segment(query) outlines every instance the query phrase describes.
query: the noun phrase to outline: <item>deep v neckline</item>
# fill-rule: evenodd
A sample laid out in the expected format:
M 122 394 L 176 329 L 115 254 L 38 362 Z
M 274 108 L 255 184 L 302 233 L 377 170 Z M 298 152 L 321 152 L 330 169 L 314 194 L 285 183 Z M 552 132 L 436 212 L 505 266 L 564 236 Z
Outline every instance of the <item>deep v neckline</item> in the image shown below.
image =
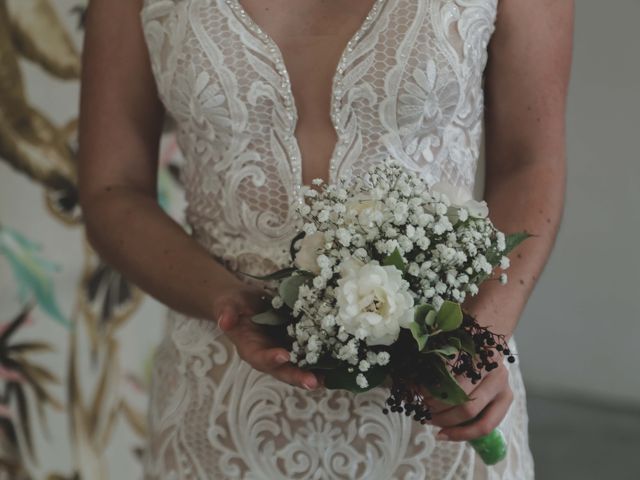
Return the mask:
M 295 134 L 298 122 L 298 112 L 291 86 L 290 76 L 284 58 L 282 50 L 272 37 L 262 29 L 258 23 L 247 12 L 239 0 L 225 0 L 228 5 L 237 12 L 245 28 L 251 33 L 257 34 L 268 48 L 275 66 L 275 70 L 281 78 L 284 91 L 285 106 L 290 124 L 290 129 L 286 147 L 290 153 L 292 174 L 295 181 L 295 189 L 297 195 L 303 186 L 307 186 L 304 182 L 303 162 L 300 145 Z M 351 63 L 349 57 L 354 54 L 359 43 L 367 30 L 372 26 L 379 15 L 381 4 L 387 0 L 375 0 L 363 21 L 343 48 L 333 73 L 330 100 L 330 112 L 331 122 L 336 134 L 336 141 L 329 161 L 328 170 L 325 174 L 325 180 L 327 184 L 335 183 L 335 174 L 338 167 L 337 162 L 344 152 L 345 147 L 338 123 L 339 107 L 343 93 L 342 82 L 347 66 Z

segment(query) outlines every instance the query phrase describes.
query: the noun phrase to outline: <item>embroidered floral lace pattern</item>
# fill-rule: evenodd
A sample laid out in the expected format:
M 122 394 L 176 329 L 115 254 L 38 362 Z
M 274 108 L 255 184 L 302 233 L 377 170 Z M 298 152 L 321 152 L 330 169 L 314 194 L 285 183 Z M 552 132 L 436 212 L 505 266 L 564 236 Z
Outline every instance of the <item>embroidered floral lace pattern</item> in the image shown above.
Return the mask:
M 381 409 L 387 393 L 382 387 L 357 396 L 341 391 L 310 392 L 277 381 L 245 364 L 215 324 L 169 311 L 169 328 L 155 358 L 149 419 L 151 436 L 145 456 L 145 479 L 504 479 L 525 480 L 533 478 L 533 463 L 528 444 L 525 392 L 518 364 L 507 364 L 515 398 L 501 426 L 509 443 L 508 458 L 488 469 L 467 443 L 435 441 L 437 429 L 397 414 L 383 415 Z M 296 231 L 293 206 L 302 182 L 300 150 L 293 134 L 298 117 L 281 51 L 243 9 L 240 0 L 144 0 L 141 19 L 160 98 L 177 125 L 179 144 L 186 161 L 183 176 L 188 204 L 186 214 L 195 239 L 230 270 L 261 274 L 287 264 L 289 243 Z M 343 52 L 333 79 L 331 115 L 338 137 L 330 164 L 329 181 L 361 174 L 369 164 L 392 154 L 432 183 L 443 177 L 472 191 L 480 144 L 482 109 L 482 74 L 487 60 L 487 45 L 493 31 L 498 0 L 375 0 L 370 12 Z

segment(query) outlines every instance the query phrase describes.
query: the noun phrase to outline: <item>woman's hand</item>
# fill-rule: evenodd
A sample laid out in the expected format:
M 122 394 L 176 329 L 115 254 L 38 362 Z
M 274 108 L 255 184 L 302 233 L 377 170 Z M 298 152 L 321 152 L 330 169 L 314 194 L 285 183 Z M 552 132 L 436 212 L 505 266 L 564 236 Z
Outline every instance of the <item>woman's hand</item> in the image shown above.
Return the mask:
M 215 300 L 214 318 L 218 321 L 219 326 L 235 346 L 239 356 L 257 370 L 271 375 L 277 379 L 292 385 L 313 390 L 321 384 L 320 380 L 312 373 L 301 369 L 289 363 L 289 352 L 267 334 L 262 326 L 254 324 L 251 320 L 251 316 L 267 309 L 269 304 L 261 299 L 264 292 L 260 290 L 248 287 L 239 287 L 220 293 Z
M 475 439 L 489 433 L 500 424 L 507 412 L 513 400 L 513 393 L 508 383 L 509 372 L 503 361 L 498 361 L 498 367 L 488 372 L 484 372 L 481 380 L 474 385 L 467 377 L 460 375 L 455 377 L 462 388 L 472 399 L 460 405 L 454 406 L 446 404 L 429 395 L 424 398 L 431 408 L 432 418 L 428 423 L 442 428 L 436 437 L 441 440 L 464 441 Z M 476 419 L 463 426 L 459 424 Z

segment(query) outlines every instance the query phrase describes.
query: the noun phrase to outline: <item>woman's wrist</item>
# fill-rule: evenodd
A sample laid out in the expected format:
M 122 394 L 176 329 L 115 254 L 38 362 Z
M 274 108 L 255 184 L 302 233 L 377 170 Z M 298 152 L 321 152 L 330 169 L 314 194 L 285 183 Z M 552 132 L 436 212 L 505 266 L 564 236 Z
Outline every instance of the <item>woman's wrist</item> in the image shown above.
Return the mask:
M 487 327 L 494 333 L 504 336 L 507 341 L 511 338 L 516 327 L 519 315 L 514 293 L 505 297 L 504 294 L 509 292 L 500 291 L 496 292 L 486 290 L 482 291 L 482 286 L 479 295 L 468 297 L 462 304 L 463 309 L 476 319 L 479 324 Z M 498 288 L 508 288 L 504 285 L 498 285 Z

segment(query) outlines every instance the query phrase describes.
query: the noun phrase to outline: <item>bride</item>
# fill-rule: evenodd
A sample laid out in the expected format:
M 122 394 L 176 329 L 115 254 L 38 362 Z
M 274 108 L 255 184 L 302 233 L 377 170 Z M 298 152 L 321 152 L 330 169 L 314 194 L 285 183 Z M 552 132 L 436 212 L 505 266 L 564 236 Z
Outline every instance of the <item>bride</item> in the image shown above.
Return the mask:
M 518 363 L 500 365 L 475 386 L 460 379 L 476 399 L 462 406 L 435 405 L 432 423 L 422 425 L 403 415 L 382 415 L 383 387 L 358 395 L 323 388 L 321 379 L 290 364 L 286 350 L 271 342 L 247 317 L 263 308 L 260 285 L 237 272 L 262 274 L 286 265 L 294 226 L 292 203 L 301 187 L 318 178 L 331 182 L 358 175 L 390 154 L 431 183 L 446 179 L 467 196 L 472 195 L 484 124 L 486 128 L 486 200 L 496 227 L 509 232 L 525 230 L 537 234 L 514 255 L 506 287 L 490 281 L 464 306 L 481 322 L 506 335 L 514 352 L 516 324 L 553 247 L 563 210 L 565 175 L 565 104 L 571 57 L 573 6 L 572 0 L 152 0 L 92 0 L 87 14 L 80 124 L 80 196 L 90 241 L 103 258 L 168 307 L 168 328 L 155 357 L 149 416 L 149 439 L 144 460 L 145 479 L 533 479 L 534 467 L 528 440 L 525 391 Z M 179 145 L 186 160 L 182 175 L 187 201 L 188 234 L 164 213 L 156 201 L 156 176 L 159 139 L 165 113 L 175 120 Z M 492 467 L 484 465 L 467 442 L 497 427 L 502 429 L 509 445 L 508 457 Z

